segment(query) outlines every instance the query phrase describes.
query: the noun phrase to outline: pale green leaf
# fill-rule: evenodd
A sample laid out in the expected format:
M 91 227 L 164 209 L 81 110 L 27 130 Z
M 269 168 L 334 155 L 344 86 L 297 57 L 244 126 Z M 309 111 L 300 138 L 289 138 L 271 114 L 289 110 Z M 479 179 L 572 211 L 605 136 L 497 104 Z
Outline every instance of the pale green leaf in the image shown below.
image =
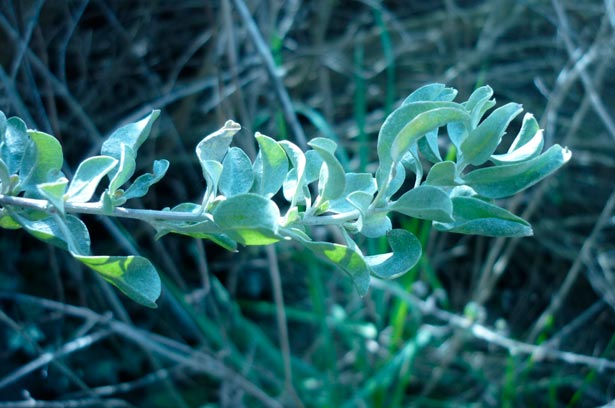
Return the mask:
M 488 198 L 501 198 L 513 195 L 535 184 L 560 168 L 570 159 L 571 155 L 570 151 L 558 145 L 555 145 L 539 156 L 529 160 L 513 164 L 490 167 L 475 170 L 463 176 L 465 183 L 471 187 L 479 194 Z
M 97 272 L 108 282 L 115 286 L 123 293 L 136 302 L 147 307 L 156 308 L 157 306 L 155 302 L 159 297 L 161 293 L 161 282 L 158 274 L 155 268 L 150 261 L 145 258 L 138 256 L 84 256 L 74 254 L 75 258 L 93 270 Z
M 28 130 L 28 135 L 30 139 L 25 150 L 21 164 L 20 174 L 21 188 L 29 192 L 37 192 L 36 185 L 42 183 L 53 181 L 54 178 L 59 175 L 63 162 L 63 155 L 62 148 L 58 140 L 54 137 L 46 133 L 32 130 Z
M 539 155 L 543 149 L 544 143 L 543 135 L 536 120 L 532 114 L 528 113 L 524 116 L 522 127 L 506 154 L 492 155 L 489 160 L 498 165 L 509 164 L 515 163 L 531 159 Z
M 146 195 L 150 187 L 162 179 L 166 173 L 169 167 L 169 162 L 163 159 L 154 161 L 153 168 L 153 173 L 148 173 L 140 175 L 130 186 L 123 195 L 123 199 L 125 200 L 142 197 Z
M 395 166 L 395 170 L 392 175 L 392 178 L 386 191 L 385 199 L 389 199 L 391 197 L 403 186 L 406 176 L 406 170 L 404 166 L 401 162 L 397 162 Z
M 429 132 L 422 138 L 418 139 L 418 146 L 419 150 L 424 157 L 429 161 L 433 163 L 437 163 L 443 161 L 439 150 L 438 141 L 438 136 L 439 134 L 438 129 L 436 129 L 430 132 Z
M 472 119 L 471 122 L 472 127 L 476 127 L 485 112 L 492 107 L 495 103 L 495 101 L 490 101 L 490 99 L 493 95 L 493 91 L 491 87 L 486 85 L 476 89 L 470 96 L 464 106 L 471 114 Z
M 196 148 L 196 152 L 200 162 L 213 161 L 221 162 L 226 154 L 234 136 L 242 127 L 237 123 L 232 121 L 227 121 L 222 128 L 205 137 L 204 139 L 200 141 Z
M 101 149 L 101 155 L 106 156 L 110 156 L 120 161 L 122 152 L 122 145 L 126 145 L 136 154 L 138 150 L 143 143 L 149 136 L 152 126 L 160 114 L 160 110 L 154 110 L 147 116 L 138 122 L 127 124 L 116 130 L 103 142 Z M 115 176 L 112 172 L 111 177 Z
M 288 160 L 284 149 L 273 139 L 257 132 L 255 136 L 260 148 L 259 152 L 253 166 L 254 172 L 254 179 L 253 192 L 269 198 L 276 194 L 281 187 L 286 177 L 288 170 Z
M 520 237 L 532 235 L 532 228 L 528 222 L 506 210 L 495 205 L 473 197 L 452 197 L 454 222 L 444 223 L 434 222 L 434 226 L 437 230 L 442 231 L 476 235 L 480 235 L 498 237 Z
M 388 242 L 393 252 L 389 253 L 370 256 L 366 256 L 365 260 L 374 275 L 381 278 L 388 279 L 392 279 L 403 275 L 416 265 L 420 258 L 422 253 L 422 249 L 420 241 L 411 233 L 405 230 L 399 229 L 393 229 L 387 233 Z
M 203 200 L 202 208 L 207 209 L 211 203 L 215 196 L 218 190 L 218 185 L 223 169 L 222 163 L 214 160 L 205 160 L 200 163 L 202 168 L 203 173 L 206 183 L 206 189 Z
M 310 207 L 311 202 L 309 192 L 305 179 L 306 157 L 301 149 L 290 141 L 285 140 L 279 142 L 279 143 L 285 151 L 292 164 L 293 168 L 295 171 L 295 176 L 296 184 L 293 190 L 292 197 L 289 198 L 291 202 L 290 207 L 294 207 L 297 203 L 301 202 L 300 198 L 306 201 L 306 206 Z M 290 171 L 288 176 L 287 174 L 286 180 L 289 180 Z
M 304 179 L 305 184 L 308 185 L 314 181 L 319 180 L 323 166 L 324 161 L 321 155 L 315 150 L 309 150 L 305 152 L 305 157 L 306 163 Z
M 63 217 L 34 215 L 25 211 L 11 213 L 12 218 L 17 222 L 29 233 L 36 238 L 49 244 L 51 244 L 69 252 L 84 255 L 88 255 L 90 250 L 90 238 L 87 228 L 83 222 L 78 218 L 68 214 Z
M 247 193 L 250 189 L 254 181 L 254 174 L 251 161 L 242 149 L 235 147 L 231 147 L 228 151 L 223 161 L 223 167 L 218 186 L 221 193 L 227 197 L 231 197 L 240 194 Z
M 92 197 L 101 179 L 118 164 L 119 161 L 109 156 L 95 156 L 84 160 L 78 167 L 69 185 L 66 195 L 66 201 L 71 202 L 84 203 L 89 201 Z
M 362 217 L 359 232 L 363 235 L 369 238 L 377 238 L 381 237 L 385 235 L 392 230 L 392 224 L 391 220 L 385 212 L 368 212 L 366 216 Z
M 334 154 L 338 144 L 331 140 L 324 138 L 314 138 L 308 143 L 314 150 L 318 152 L 324 161 L 325 166 L 321 172 L 321 182 L 319 185 L 319 194 L 323 200 L 335 199 L 341 196 L 345 188 L 345 172 L 342 166 Z M 323 170 L 325 173 L 323 176 Z
M 402 132 L 405 132 L 404 141 L 407 141 L 409 129 L 407 127 L 419 114 L 438 109 L 457 109 L 466 114 L 464 109 L 457 103 L 441 101 L 435 102 L 411 102 L 403 105 L 394 111 L 387 117 L 382 126 L 378 135 L 377 150 L 379 161 L 379 168 L 377 174 L 377 183 L 380 188 L 388 183 L 388 179 L 394 167 L 393 162 L 392 146 L 394 142 Z M 433 129 L 428 127 L 419 137 Z M 413 128 L 418 131 L 418 126 Z M 430 123 L 435 125 L 435 122 Z
M 446 222 L 453 221 L 452 214 L 453 209 L 450 197 L 443 191 L 436 187 L 426 185 L 422 185 L 406 192 L 396 201 L 390 207 L 392 210 L 411 217 L 436 221 Z
M 347 173 L 345 176 L 345 189 L 341 196 L 337 199 L 330 201 L 328 211 L 338 213 L 348 212 L 353 210 L 356 208 L 346 199 L 352 192 L 361 191 L 370 195 L 370 201 L 376 191 L 376 185 L 374 177 L 369 173 Z
M 402 103 L 402 106 L 412 102 L 427 101 L 452 101 L 458 92 L 452 88 L 446 88 L 444 84 L 434 83 L 422 86 L 410 94 Z
M 220 227 L 222 231 L 232 239 L 245 245 L 266 245 L 279 241 L 278 231 L 280 219 L 279 209 L 274 202 L 264 197 L 251 193 L 246 193 L 231 197 L 219 203 L 215 208 L 212 213 L 215 223 Z
M 11 179 L 8 167 L 2 159 L 0 159 L 0 193 L 2 194 L 6 194 L 11 188 Z
M 318 256 L 332 263 L 337 267 L 344 271 L 352 280 L 357 291 L 360 296 L 365 296 L 369 290 L 370 280 L 370 270 L 366 263 L 364 258 L 361 253 L 344 245 L 326 242 L 318 242 L 302 240 L 302 243 L 311 251 Z
M 425 184 L 429 185 L 436 186 L 448 187 L 457 185 L 456 180 L 456 166 L 454 162 L 450 161 L 445 161 L 438 163 L 434 164 L 430 170 L 426 178 Z
M 0 143 L 2 143 L 4 139 L 4 135 L 6 131 L 7 125 L 7 119 L 5 115 L 1 110 L 0 112 Z
M 508 125 L 522 110 L 521 105 L 514 103 L 509 103 L 497 109 L 492 113 L 477 127 L 473 129 L 464 141 L 460 144 L 460 152 L 463 162 L 475 165 L 480 165 L 487 161 L 499 144 Z
M 6 120 L 6 127 L 4 132 L 0 133 L 0 157 L 6 164 L 10 174 L 15 174 L 19 172 L 23 157 L 30 140 L 28 137 L 26 124 L 19 117 L 13 117 Z
M 396 136 L 391 145 L 391 155 L 394 161 L 400 160 L 412 144 L 416 143 L 418 139 L 427 133 L 445 125 L 450 122 L 459 121 L 464 122 L 469 120 L 468 112 L 458 104 L 450 102 L 441 102 L 455 105 L 437 108 L 418 114 L 402 128 Z
M 110 173 L 114 173 L 113 177 L 112 177 L 108 188 L 112 196 L 114 196 L 116 191 L 130 179 L 134 173 L 136 168 L 135 153 L 127 144 L 121 144 L 121 154 L 119 158 L 119 166 Z M 118 206 L 126 200 L 117 203 Z
M 37 185 L 37 188 L 42 197 L 46 199 L 62 214 L 64 214 L 64 195 L 67 189 L 68 181 L 66 178 L 59 179 L 59 180 L 47 183 L 41 183 Z

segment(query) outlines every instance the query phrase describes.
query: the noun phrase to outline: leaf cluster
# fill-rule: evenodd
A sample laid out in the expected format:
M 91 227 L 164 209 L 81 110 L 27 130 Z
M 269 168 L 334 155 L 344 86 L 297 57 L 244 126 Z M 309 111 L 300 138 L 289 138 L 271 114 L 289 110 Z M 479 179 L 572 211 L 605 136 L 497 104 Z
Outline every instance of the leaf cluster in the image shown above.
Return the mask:
M 517 194 L 553 173 L 570 159 L 571 153 L 557 144 L 543 152 L 544 139 L 532 114 L 525 114 L 519 131 L 506 153 L 496 153 L 508 126 L 522 111 L 520 104 L 510 103 L 490 111 L 495 105 L 492 88 L 486 86 L 479 88 L 464 102 L 454 102 L 457 91 L 440 84 L 431 84 L 417 90 L 386 118 L 379 132 L 377 144 L 378 166 L 376 173 L 347 172 L 338 159 L 338 145 L 330 139 L 318 137 L 309 142 L 310 150 L 304 151 L 288 140 L 279 141 L 258 132 L 255 136 L 259 149 L 253 160 L 240 148 L 232 146 L 233 137 L 241 127 L 231 120 L 220 129 L 204 138 L 195 148 L 206 185 L 201 203 L 184 203 L 159 211 L 122 208 L 127 200 L 144 196 L 150 187 L 163 177 L 169 166 L 166 160 L 155 160 L 152 172 L 134 178 L 136 157 L 139 148 L 149 135 L 159 111 L 154 111 L 144 119 L 116 130 L 102 145 L 101 155 L 86 159 L 80 164 L 70 182 L 62 172 L 63 158 L 61 145 L 53 136 L 27 128 L 21 119 L 0 117 L 0 227 L 22 228 L 37 238 L 67 250 L 79 261 L 97 272 L 137 302 L 153 308 L 160 291 L 160 281 L 154 267 L 147 259 L 136 256 L 92 256 L 89 252 L 90 238 L 86 227 L 74 214 L 82 212 L 129 216 L 148 222 L 156 229 L 158 238 L 171 232 L 209 240 L 233 252 L 240 245 L 268 245 L 284 240 L 295 240 L 317 255 L 335 264 L 351 277 L 359 294 L 367 294 L 371 276 L 394 278 L 410 270 L 420 259 L 422 249 L 419 240 L 407 230 L 392 228 L 391 213 L 427 220 L 439 231 L 492 236 L 520 237 L 533 234 L 529 223 L 498 205 L 497 200 Z M 366 256 L 357 243 L 359 236 L 370 238 L 387 237 L 392 252 Z M 339 230 L 343 242 L 316 241 L 312 238 L 313 227 L 324 224 Z M 439 140 L 447 135 L 456 153 L 442 157 Z M 108 184 L 96 202 L 92 200 L 99 185 L 106 176 Z M 401 191 L 409 174 L 414 174 L 414 187 L 407 191 Z

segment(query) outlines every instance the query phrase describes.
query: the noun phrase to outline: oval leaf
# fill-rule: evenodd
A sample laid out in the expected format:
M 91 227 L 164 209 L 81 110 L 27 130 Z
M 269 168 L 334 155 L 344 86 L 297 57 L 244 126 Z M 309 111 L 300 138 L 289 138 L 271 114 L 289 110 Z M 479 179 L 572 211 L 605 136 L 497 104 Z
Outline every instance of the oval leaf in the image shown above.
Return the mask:
M 212 214 L 215 222 L 228 236 L 236 241 L 245 245 L 266 245 L 279 241 L 280 237 L 277 234 L 280 218 L 279 210 L 273 201 L 258 195 L 251 193 L 247 193 L 234 196 L 219 203 L 215 208 Z
M 159 297 L 161 293 L 161 283 L 160 278 L 155 268 L 150 261 L 145 258 L 138 256 L 88 256 L 74 255 L 75 258 L 91 269 L 97 272 L 108 282 L 114 285 L 122 292 L 130 298 L 140 304 L 152 308 L 158 307 L 155 302 Z
M 269 198 L 276 194 L 281 187 L 286 177 L 288 170 L 288 160 L 284 149 L 273 139 L 257 132 L 255 136 L 260 148 L 259 152 L 253 166 L 254 172 L 254 184 L 252 189 L 256 193 Z
M 223 168 L 221 173 L 218 187 L 221 193 L 227 197 L 231 197 L 240 194 L 247 193 L 250 189 L 254 181 L 254 174 L 251 161 L 242 149 L 235 147 L 231 147 L 228 152 L 223 161 Z
M 387 235 L 388 241 L 393 253 L 382 254 L 365 257 L 365 260 L 375 276 L 385 279 L 392 279 L 403 275 L 416 265 L 420 258 L 422 253 L 422 249 L 420 241 L 411 233 L 405 230 L 399 229 L 393 229 Z
M 130 186 L 123 195 L 124 200 L 142 197 L 147 194 L 150 187 L 164 177 L 169 167 L 169 162 L 163 159 L 154 161 L 153 168 L 153 173 L 148 173 L 140 175 Z
M 321 170 L 321 177 L 319 185 L 319 192 L 322 200 L 328 200 L 337 198 L 341 196 L 345 187 L 345 172 L 341 164 L 334 155 L 337 145 L 334 141 L 322 137 L 313 139 L 307 144 L 320 154 L 325 163 L 326 173 L 323 175 Z
M 463 177 L 467 185 L 473 188 L 476 192 L 482 196 L 493 199 L 507 197 L 515 194 L 535 184 L 551 174 L 561 167 L 570 159 L 571 155 L 570 151 L 558 145 L 554 145 L 544 153 L 534 159 L 514 164 L 497 166 L 474 170 Z
M 454 222 L 448 223 L 443 223 L 435 222 L 434 227 L 440 231 L 454 232 L 458 233 L 499 237 L 520 237 L 532 235 L 532 228 L 528 222 L 506 210 L 495 205 L 473 197 L 452 197 Z
M 344 245 L 326 242 L 315 242 L 302 239 L 302 243 L 311 251 L 318 256 L 332 263 L 350 276 L 357 291 L 360 296 L 365 296 L 368 291 L 370 283 L 370 270 L 365 261 L 364 257 L 358 252 Z
M 457 104 L 453 104 L 457 106 L 441 107 L 419 114 L 403 127 L 396 136 L 391 146 L 391 154 L 394 161 L 399 161 L 412 144 L 416 143 L 418 139 L 427 133 L 445 125 L 450 122 L 464 122 L 469 121 L 469 116 L 466 110 Z
M 453 209 L 451 199 L 445 192 L 438 188 L 426 185 L 422 185 L 411 190 L 403 194 L 397 201 L 392 204 L 390 208 L 395 211 L 411 217 L 436 221 L 448 222 L 453 220 L 452 215 Z
M 50 178 L 59 173 L 63 164 L 63 155 L 62 148 L 58 140 L 54 137 L 43 132 L 29 130 L 28 135 L 30 139 L 23 156 L 20 172 L 21 188 L 27 191 L 36 192 L 36 184 L 52 181 Z
M 522 110 L 521 105 L 514 103 L 509 103 L 497 109 L 479 125 L 474 129 L 470 133 L 465 140 L 461 143 L 460 150 L 464 163 L 468 163 L 474 165 L 479 165 L 487 161 L 497 148 L 508 125 Z
M 71 202 L 84 203 L 89 201 L 92 197 L 101 179 L 118 164 L 119 161 L 109 156 L 95 156 L 87 159 L 82 162 L 77 169 L 71 181 L 66 194 L 66 198 L 67 202 Z

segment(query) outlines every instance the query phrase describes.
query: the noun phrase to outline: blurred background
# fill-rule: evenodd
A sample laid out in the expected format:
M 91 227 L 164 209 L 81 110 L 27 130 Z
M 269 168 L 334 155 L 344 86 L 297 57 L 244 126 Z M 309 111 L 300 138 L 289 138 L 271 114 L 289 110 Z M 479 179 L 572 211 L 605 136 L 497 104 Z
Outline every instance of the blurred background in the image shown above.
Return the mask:
M 395 221 L 416 234 L 426 247 L 419 265 L 397 281 L 376 282 L 367 297 L 359 298 L 347 277 L 291 243 L 268 248 L 249 247 L 232 254 L 208 242 L 170 235 L 156 241 L 153 230 L 143 223 L 85 216 L 95 254 L 140 254 L 154 261 L 165 283 L 158 310 L 149 310 L 131 301 L 61 251 L 46 246 L 21 231 L 0 230 L 0 402 L 0 407 L 409 407 L 590 407 L 615 405 L 615 4 L 613 0 L 370 1 L 251 1 L 3 0 L 0 4 L 0 110 L 58 138 L 63 146 L 67 173 L 85 158 L 98 153 L 103 139 L 119 126 L 142 118 L 155 108 L 163 111 L 152 135 L 139 152 L 137 173 L 149 171 L 154 158 L 172 162 L 167 176 L 139 201 L 129 201 L 128 206 L 157 209 L 187 201 L 199 202 L 205 187 L 194 149 L 201 139 L 231 118 L 244 126 L 234 142 L 254 157 L 254 131 L 301 144 L 317 135 L 335 138 L 347 154 L 347 171 L 375 170 L 377 132 L 385 117 L 411 92 L 426 83 L 441 82 L 460 90 L 457 100 L 465 100 L 476 87 L 487 84 L 494 88 L 498 106 L 513 100 L 535 115 L 544 129 L 547 147 L 557 142 L 573 150 L 572 161 L 554 176 L 506 203 L 508 208 L 533 222 L 535 236 L 521 239 L 496 239 L 437 233 L 426 223 L 401 218 Z M 371 252 L 382 252 L 382 241 L 364 243 Z

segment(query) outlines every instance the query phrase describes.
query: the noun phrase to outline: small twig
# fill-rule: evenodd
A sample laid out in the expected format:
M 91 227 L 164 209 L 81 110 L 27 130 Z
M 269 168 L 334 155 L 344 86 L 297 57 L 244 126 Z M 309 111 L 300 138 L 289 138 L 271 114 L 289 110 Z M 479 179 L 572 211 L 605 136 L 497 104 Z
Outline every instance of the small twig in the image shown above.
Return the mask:
M 298 406 L 302 406 L 293 385 L 292 374 L 291 355 L 286 315 L 284 303 L 282 285 L 280 275 L 279 265 L 277 255 L 274 246 L 267 246 L 266 251 L 268 260 L 269 272 L 272 284 L 274 300 L 276 307 L 277 324 L 279 333 L 280 347 L 284 364 L 285 382 L 285 390 Z
M 56 351 L 43 353 L 37 358 L 26 364 L 0 380 L 0 389 L 1 389 L 15 382 L 41 367 L 57 359 L 64 357 L 77 351 L 86 348 L 99 341 L 107 337 L 114 332 L 110 330 L 102 330 L 92 334 L 80 337 L 65 344 Z
M 600 371 L 605 370 L 615 370 L 615 361 L 604 358 L 600 358 L 558 350 L 541 345 L 535 345 L 515 340 L 505 336 L 483 325 L 466 318 L 438 308 L 432 303 L 420 299 L 403 289 L 400 285 L 393 282 L 372 278 L 373 287 L 385 290 L 408 304 L 418 308 L 423 314 L 435 317 L 457 328 L 466 331 L 476 338 L 505 349 L 512 354 L 523 354 L 530 355 L 536 360 L 558 360 L 569 364 L 582 365 L 590 367 Z
M 228 367 L 210 355 L 192 348 L 175 340 L 140 329 L 99 314 L 89 309 L 66 304 L 47 299 L 26 295 L 0 291 L 0 299 L 11 299 L 17 302 L 32 304 L 48 309 L 60 311 L 68 315 L 80 317 L 93 321 L 99 321 L 102 326 L 108 326 L 111 332 L 116 334 L 139 345 L 144 349 L 157 354 L 173 362 L 219 379 L 232 379 L 246 392 L 258 400 L 266 407 L 281 408 L 281 404 L 275 400 L 239 373 Z
M 303 150 L 307 150 L 307 140 L 294 109 L 289 95 L 281 79 L 270 50 L 250 13 L 248 8 L 243 0 L 234 0 L 235 6 L 248 30 L 257 50 L 263 61 L 266 69 L 282 107 L 285 116 L 291 127 L 296 138 L 297 143 Z
M 552 295 L 552 300 L 547 308 L 541 315 L 534 325 L 528 337 L 530 341 L 534 340 L 544 327 L 549 317 L 557 310 L 561 307 L 577 279 L 581 270 L 581 266 L 589 259 L 590 253 L 598 235 L 605 226 L 607 226 L 615 208 L 615 190 L 613 190 L 598 219 L 592 231 L 585 241 L 575 261 L 566 274 L 566 277 L 556 294 Z

